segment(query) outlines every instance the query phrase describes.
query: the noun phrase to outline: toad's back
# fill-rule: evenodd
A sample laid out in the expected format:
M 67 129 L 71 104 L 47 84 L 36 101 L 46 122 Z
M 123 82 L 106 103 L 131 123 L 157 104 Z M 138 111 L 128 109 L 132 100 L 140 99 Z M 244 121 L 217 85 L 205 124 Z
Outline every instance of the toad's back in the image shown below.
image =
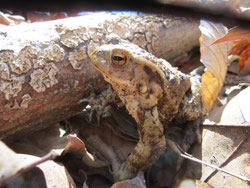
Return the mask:
M 144 170 L 155 161 L 164 150 L 166 145 L 164 133 L 163 124 L 167 124 L 178 117 L 185 117 L 189 120 L 199 116 L 195 113 L 190 113 L 193 109 L 191 102 L 200 100 L 193 100 L 192 91 L 192 86 L 190 77 L 173 68 L 167 61 L 157 58 L 134 44 L 126 43 L 113 45 L 111 44 L 101 46 L 90 55 L 91 60 L 94 65 L 103 75 L 106 81 L 110 83 L 122 101 L 126 106 L 127 110 L 131 114 L 138 124 L 138 131 L 140 139 L 136 147 L 127 160 L 121 167 L 119 172 L 117 172 L 117 180 L 130 178 L 136 175 L 139 170 Z M 196 108 L 200 105 L 197 103 Z M 199 113 L 199 110 L 194 111 Z

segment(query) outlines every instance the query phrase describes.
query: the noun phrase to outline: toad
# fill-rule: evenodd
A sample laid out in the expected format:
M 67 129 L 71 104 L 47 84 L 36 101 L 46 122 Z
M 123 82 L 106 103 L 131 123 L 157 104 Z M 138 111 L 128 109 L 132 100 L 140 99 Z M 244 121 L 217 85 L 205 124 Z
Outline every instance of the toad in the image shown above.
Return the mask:
M 128 157 L 126 161 L 122 164 L 119 170 L 114 176 L 117 181 L 131 178 L 137 175 L 138 171 L 144 171 L 157 160 L 160 155 L 166 150 L 166 140 L 163 129 L 176 123 L 185 121 L 189 121 L 197 119 L 201 112 L 201 101 L 199 89 L 199 82 L 184 74 L 173 67 L 169 63 L 163 59 L 157 58 L 145 50 L 136 45 L 129 43 L 121 43 L 119 44 L 109 44 L 100 46 L 90 54 L 91 61 L 97 70 L 101 72 L 107 82 L 111 84 L 128 111 L 136 121 L 138 126 L 139 141 L 133 151 Z

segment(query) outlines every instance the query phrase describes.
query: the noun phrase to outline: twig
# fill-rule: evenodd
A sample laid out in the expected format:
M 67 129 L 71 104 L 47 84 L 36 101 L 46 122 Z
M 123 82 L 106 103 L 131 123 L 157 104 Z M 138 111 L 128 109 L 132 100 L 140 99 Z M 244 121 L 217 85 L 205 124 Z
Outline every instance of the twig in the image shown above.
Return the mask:
M 231 158 L 238 150 L 240 147 L 244 142 L 247 138 L 247 134 L 248 136 L 247 132 L 245 136 L 238 145 L 230 155 L 218 166 L 220 168 L 224 166 Z M 205 182 L 206 182 L 214 175 L 215 175 L 218 170 L 217 171 L 216 169 L 212 171 L 207 177 L 204 181 Z
M 181 156 L 188 159 L 193 161 L 210 167 L 216 169 L 216 170 L 221 171 L 225 173 L 240 179 L 244 181 L 248 184 L 250 184 L 250 179 L 249 179 L 246 177 L 236 174 L 220 168 L 216 166 L 210 164 L 194 157 L 191 155 L 183 151 L 180 146 L 173 142 L 174 141 L 168 140 L 167 141 L 168 143 L 171 148 Z
M 49 160 L 51 160 L 55 159 L 58 155 L 54 150 L 51 150 L 49 153 L 37 160 L 23 167 L 16 172 L 16 173 L 9 176 L 4 179 L 0 185 L 0 187 L 1 187 L 7 184 L 16 177 L 20 175 L 25 172 L 26 172 L 40 164 Z
M 226 78 L 224 82 L 224 85 L 232 85 L 245 84 L 249 84 L 250 82 L 250 75 L 246 75 L 248 76 L 242 76 L 226 77 Z

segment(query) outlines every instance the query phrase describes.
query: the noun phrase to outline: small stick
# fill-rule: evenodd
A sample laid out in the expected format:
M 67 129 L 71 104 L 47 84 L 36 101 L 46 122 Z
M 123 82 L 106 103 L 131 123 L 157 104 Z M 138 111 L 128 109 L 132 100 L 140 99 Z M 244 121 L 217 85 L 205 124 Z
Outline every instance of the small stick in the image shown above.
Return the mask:
M 181 156 L 188 159 L 193 161 L 210 167 L 215 169 L 219 171 L 221 171 L 225 173 L 240 179 L 246 182 L 248 183 L 246 184 L 250 184 L 250 179 L 249 179 L 246 177 L 236 174 L 220 168 L 216 166 L 210 164 L 194 157 L 191 155 L 183 151 L 180 146 L 173 142 L 174 141 L 168 140 L 167 141 L 168 143 L 171 148 Z
M 244 142 L 247 138 L 247 132 L 245 136 L 234 150 L 218 167 L 220 168 L 224 166 L 231 158 L 238 150 L 240 147 Z M 205 182 L 207 182 L 211 177 L 215 175 L 218 170 L 214 169 L 207 177 L 204 181 Z
M 246 75 L 248 76 L 243 76 L 227 77 L 225 78 L 224 85 L 237 85 L 243 83 L 243 84 L 245 83 L 246 85 L 250 83 L 250 75 Z
M 54 150 L 51 150 L 49 153 L 37 160 L 19 169 L 16 173 L 9 176 L 4 179 L 0 185 L 0 187 L 1 187 L 7 184 L 12 180 L 19 175 L 20 175 L 25 172 L 26 172 L 40 164 L 46 161 L 50 160 L 54 160 L 58 155 Z

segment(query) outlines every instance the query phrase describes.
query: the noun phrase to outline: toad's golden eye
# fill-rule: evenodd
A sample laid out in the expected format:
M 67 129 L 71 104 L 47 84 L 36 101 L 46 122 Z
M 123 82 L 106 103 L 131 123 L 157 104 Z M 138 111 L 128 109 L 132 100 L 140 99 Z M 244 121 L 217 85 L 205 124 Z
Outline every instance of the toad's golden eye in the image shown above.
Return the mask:
M 127 60 L 126 56 L 123 52 L 119 51 L 114 51 L 112 54 L 111 59 L 113 64 L 121 66 L 125 64 Z

